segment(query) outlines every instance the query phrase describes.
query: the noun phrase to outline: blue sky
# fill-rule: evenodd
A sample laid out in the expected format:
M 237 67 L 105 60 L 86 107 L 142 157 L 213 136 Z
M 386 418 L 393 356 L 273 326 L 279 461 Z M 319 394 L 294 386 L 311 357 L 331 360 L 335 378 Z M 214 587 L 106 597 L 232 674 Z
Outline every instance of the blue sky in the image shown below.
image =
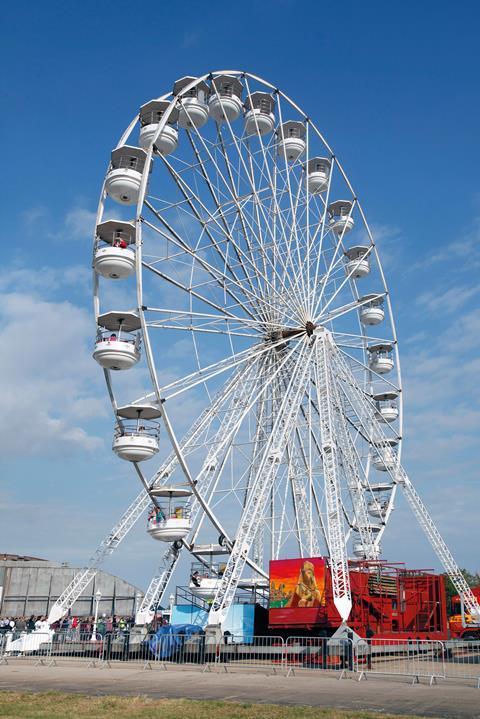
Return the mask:
M 0 223 L 4 252 L 0 274 L 2 351 L 0 367 L 3 400 L 0 549 L 82 564 L 138 490 L 131 472 L 109 451 L 112 423 L 101 374 L 90 357 L 93 328 L 90 281 L 91 235 L 98 194 L 111 148 L 141 103 L 167 91 L 178 77 L 224 68 L 247 69 L 278 85 L 311 115 L 341 159 L 377 237 L 394 304 L 402 360 L 405 401 L 405 465 L 461 565 L 478 571 L 479 442 L 480 242 L 478 49 L 477 30 L 480 12 L 476 3 L 293 2 L 191 3 L 141 6 L 132 2 L 16 2 L 3 8 L 2 67 L 2 155 L 4 171 Z M 415 566 L 438 566 L 405 505 L 400 499 L 384 542 L 385 557 Z M 159 551 L 139 526 L 110 562 L 107 568 L 145 587 Z

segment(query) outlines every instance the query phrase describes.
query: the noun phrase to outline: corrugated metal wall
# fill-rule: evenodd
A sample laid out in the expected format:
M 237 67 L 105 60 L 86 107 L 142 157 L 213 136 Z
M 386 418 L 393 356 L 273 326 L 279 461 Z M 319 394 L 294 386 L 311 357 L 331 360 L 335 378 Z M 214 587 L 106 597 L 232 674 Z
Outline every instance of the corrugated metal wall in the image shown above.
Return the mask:
M 46 615 L 52 605 L 70 582 L 78 569 L 59 565 L 51 562 L 24 562 L 0 561 L 0 616 L 17 616 Z M 121 579 L 100 570 L 89 586 L 72 608 L 72 614 L 81 616 L 94 615 L 95 593 L 100 590 L 102 597 L 99 607 L 99 613 L 123 615 L 132 615 L 135 610 L 136 595 L 140 594 L 143 598 L 143 592 L 136 587 Z

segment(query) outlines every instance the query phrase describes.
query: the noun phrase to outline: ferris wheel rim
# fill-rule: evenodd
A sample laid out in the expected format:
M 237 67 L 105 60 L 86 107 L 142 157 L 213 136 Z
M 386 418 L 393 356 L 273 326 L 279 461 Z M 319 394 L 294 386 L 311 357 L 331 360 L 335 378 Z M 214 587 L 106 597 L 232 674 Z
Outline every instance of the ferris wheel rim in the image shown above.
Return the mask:
M 145 312 L 143 302 L 142 239 L 142 210 L 145 200 L 148 176 L 152 164 L 153 142 L 148 151 L 136 210 L 135 224 L 137 229 L 136 238 L 136 268 L 138 312 L 142 325 L 142 332 L 147 362 L 152 383 L 159 403 L 162 409 L 162 417 L 172 445 L 177 455 L 185 475 L 192 486 L 194 485 L 193 478 L 189 476 L 188 468 L 181 458 L 182 452 L 162 401 L 162 394 L 150 340 L 149 326 L 145 318 Z M 325 139 L 311 119 L 284 93 L 267 81 L 256 75 L 241 71 L 214 71 L 194 79 L 191 84 L 193 87 L 200 82 L 205 81 L 222 74 L 236 75 L 250 78 L 272 89 L 282 97 L 303 116 L 304 120 L 315 132 L 330 153 L 351 192 L 363 220 L 380 273 L 385 290 L 385 299 L 388 309 L 396 362 L 396 371 L 399 388 L 399 419 L 400 433 L 399 456 L 401 451 L 402 421 L 403 414 L 400 363 L 394 318 L 387 285 L 377 248 L 361 205 L 341 164 Z M 117 406 L 109 370 L 105 370 L 106 382 L 115 414 Z M 121 137 L 117 147 L 122 146 L 135 127 L 138 117 L 136 115 Z M 98 277 L 94 271 L 94 306 L 96 319 L 99 313 Z M 97 226 L 102 218 L 105 198 L 105 182 L 104 184 L 97 214 Z M 168 110 L 158 125 L 157 137 L 167 122 L 169 115 Z M 189 85 L 177 96 L 170 100 L 169 111 L 173 109 L 177 98 L 188 91 Z M 168 100 L 173 94 L 167 93 L 159 99 Z

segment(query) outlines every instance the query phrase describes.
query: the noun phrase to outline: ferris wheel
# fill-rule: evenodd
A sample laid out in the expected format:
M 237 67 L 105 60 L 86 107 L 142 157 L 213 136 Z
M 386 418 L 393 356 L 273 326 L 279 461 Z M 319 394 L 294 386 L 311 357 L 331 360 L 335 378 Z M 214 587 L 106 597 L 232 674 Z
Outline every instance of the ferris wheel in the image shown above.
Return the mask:
M 377 248 L 358 199 L 336 155 L 306 113 L 277 87 L 247 72 L 219 71 L 200 77 L 183 77 L 170 92 L 142 106 L 113 150 L 100 197 L 94 241 L 94 300 L 97 335 L 93 356 L 103 368 L 115 419 L 113 450 L 120 459 L 130 462 L 144 489 L 58 604 L 59 613 L 91 578 L 100 561 L 115 548 L 141 515 L 151 537 L 166 544 L 161 568 L 149 587 L 140 611 L 145 621 L 164 591 L 183 550 L 207 571 L 191 572 L 191 592 L 211 600 L 210 623 L 222 622 L 239 586 L 267 587 L 268 560 L 291 556 L 329 556 L 336 606 L 343 620 L 351 608 L 348 574 L 349 559 L 377 560 L 381 554 L 381 540 L 391 514 L 397 487 L 411 486 L 401 469 L 402 393 L 398 347 L 389 293 Z

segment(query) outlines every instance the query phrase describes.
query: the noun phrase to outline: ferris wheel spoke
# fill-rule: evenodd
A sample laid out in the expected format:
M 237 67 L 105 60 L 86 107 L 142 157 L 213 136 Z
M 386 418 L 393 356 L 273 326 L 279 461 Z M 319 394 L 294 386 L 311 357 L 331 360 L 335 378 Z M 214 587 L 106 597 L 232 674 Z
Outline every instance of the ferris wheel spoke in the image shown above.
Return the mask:
M 160 221 L 163 224 L 170 234 L 168 235 L 164 233 L 157 227 L 151 223 L 148 223 L 145 219 L 142 221 L 166 239 L 172 242 L 184 250 L 186 254 L 196 261 L 219 285 L 248 315 L 255 319 L 255 316 L 251 309 L 234 294 L 229 285 L 231 284 L 235 285 L 244 293 L 245 289 L 241 284 L 227 277 L 214 267 L 207 262 L 186 243 L 161 215 L 150 204 L 146 199 L 144 204 Z
M 384 292 L 379 292 L 371 295 L 366 298 L 354 301 L 330 311 L 329 313 L 323 314 L 330 304 L 331 300 L 322 308 L 322 313 L 314 321 L 322 324 L 333 321 L 346 314 L 355 310 L 359 310 L 363 306 L 367 304 L 373 299 L 386 297 Z
M 248 234 L 246 224 L 256 239 L 258 246 L 262 246 L 259 238 L 261 235 L 261 229 L 256 233 L 251 224 L 245 222 L 245 213 L 241 211 L 241 207 L 238 199 L 235 194 L 234 190 L 229 184 L 221 173 L 223 179 L 231 196 L 233 205 L 234 205 L 238 214 L 241 218 L 243 222 L 243 234 L 248 244 Z M 228 233 L 229 240 L 233 247 L 240 262 L 244 254 L 238 244 L 234 242 L 232 232 Z M 218 209 L 222 207 L 210 182 L 209 187 L 210 193 Z M 276 269 L 275 264 L 270 263 L 270 267 L 283 284 L 283 280 Z M 254 257 L 251 246 L 249 246 L 250 253 L 254 267 L 258 270 Z M 270 291 L 275 289 L 267 279 L 265 272 L 262 276 L 269 286 Z M 253 194 L 258 198 L 258 193 L 252 180 L 251 187 Z M 194 139 L 190 135 L 190 139 L 198 157 L 199 157 L 198 151 L 195 146 Z M 202 171 L 205 177 L 206 182 L 208 182 L 208 176 L 204 169 L 202 163 Z M 269 231 L 269 222 L 265 221 L 264 228 Z M 224 152 L 225 163 L 229 162 L 227 153 Z M 291 302 L 295 305 L 293 297 Z M 218 167 L 217 162 L 214 166 Z M 265 256 L 268 258 L 268 254 Z M 209 153 L 210 159 L 211 154 Z
M 197 385 L 211 379 L 219 374 L 229 370 L 255 356 L 259 356 L 270 351 L 274 348 L 283 344 L 286 341 L 282 338 L 271 343 L 261 343 L 206 367 L 200 369 L 178 380 L 163 386 L 163 390 L 165 394 L 164 401 L 169 400 L 183 392 L 190 390 Z M 301 340 L 293 338 L 293 343 L 298 342 Z M 295 353 L 295 346 L 290 352 Z
M 311 286 L 311 294 L 309 306 L 310 313 L 312 317 L 316 315 L 317 306 L 314 300 L 316 296 L 321 264 L 321 260 L 323 259 L 324 243 L 325 236 L 329 228 L 326 229 L 327 208 L 329 203 L 332 180 L 336 166 L 336 159 L 332 156 L 330 170 L 326 192 L 325 205 L 321 216 L 321 220 L 312 238 L 312 244 L 317 244 L 317 257 L 315 263 L 314 280 Z M 318 232 L 319 233 L 318 244 L 317 242 Z
M 211 241 L 213 247 L 222 258 L 225 267 L 234 278 L 237 284 L 242 285 L 243 282 L 236 274 L 233 267 L 221 250 L 220 245 L 215 239 L 213 234 L 192 200 L 192 197 L 203 212 L 222 234 L 224 234 L 227 241 L 235 247 L 239 262 L 238 266 L 242 268 L 245 279 L 250 289 L 250 294 L 258 298 L 256 309 L 261 313 L 263 312 L 260 302 L 262 296 L 261 289 L 259 297 L 246 265 L 242 260 L 246 260 L 247 263 L 251 263 L 250 258 L 238 250 L 236 243 L 234 243 L 233 236 L 223 214 L 220 209 L 221 223 L 215 218 L 189 185 L 185 181 L 174 169 L 170 162 L 166 158 L 162 158 L 164 162 L 178 186 L 199 223 Z M 258 269 L 252 262 L 254 271 Z
M 342 242 L 345 231 L 345 227 L 344 227 L 335 244 L 334 254 L 322 283 L 321 289 L 317 300 L 314 306 L 314 316 L 317 314 L 321 305 L 330 276 L 336 265 L 337 256 L 342 247 Z M 356 197 L 353 200 L 346 219 L 350 219 L 351 215 L 356 204 Z
M 210 194 L 223 221 L 228 238 L 232 245 L 240 263 L 242 263 L 242 259 L 237 244 L 234 242 L 233 237 L 229 230 L 229 226 L 225 219 L 221 204 L 216 191 L 211 182 L 194 139 L 192 132 L 187 132 L 189 139 L 198 162 L 199 162 L 202 174 Z M 237 195 L 234 189 L 224 176 L 219 167 L 218 164 L 200 134 L 197 130 L 196 136 L 199 140 L 203 148 L 221 180 L 226 192 L 230 196 L 238 214 L 241 218 L 242 214 Z M 246 241 L 249 237 L 244 233 Z M 245 270 L 245 276 L 248 276 Z
M 223 234 L 226 243 L 234 247 L 238 261 L 238 265 L 243 270 L 249 289 L 245 288 L 244 281 L 237 277 L 234 272 L 235 265 L 231 263 L 227 265 L 229 272 L 235 279 L 235 285 L 245 293 L 264 320 L 269 318 L 268 311 L 275 308 L 267 298 L 273 295 L 281 299 L 279 294 L 269 280 L 267 274 L 258 268 L 252 247 L 248 244 L 248 253 L 244 252 L 240 246 L 234 239 L 233 229 L 229 224 L 216 199 L 217 207 L 223 222 L 223 226 L 210 212 L 202 202 L 197 198 L 204 212 L 209 218 L 211 222 L 216 224 L 218 230 Z M 208 230 L 206 221 L 202 220 L 200 214 L 193 208 L 194 213 L 201 223 L 212 242 L 212 246 L 224 257 L 227 258 L 221 251 L 221 243 L 216 241 Z M 246 227 L 245 213 L 237 210 L 236 219 L 240 218 L 243 225 L 243 236 L 248 240 L 248 229 L 255 233 L 250 224 Z M 176 181 L 184 186 L 193 195 L 193 191 L 181 177 Z M 257 279 L 257 287 L 252 281 L 252 276 Z M 169 163 L 164 160 L 169 167 Z
M 239 159 L 244 169 L 249 182 L 252 193 L 255 200 L 255 205 L 257 209 L 260 204 L 258 200 L 258 193 L 255 183 L 254 174 L 251 170 L 253 166 L 248 167 L 244 161 L 237 139 L 231 127 L 230 123 L 227 123 L 235 146 L 238 154 Z M 228 173 L 232 187 L 234 186 L 233 179 L 233 172 L 221 131 L 218 128 L 218 133 Z M 262 234 L 259 223 L 259 231 L 256 233 L 251 223 L 248 223 L 248 228 L 252 233 L 256 241 L 258 247 L 263 249 L 261 240 Z M 254 256 L 251 245 L 248 242 L 248 234 L 245 219 L 246 213 L 242 213 L 241 218 L 243 226 L 243 230 L 245 238 L 249 246 L 250 253 Z M 282 283 L 284 282 L 273 264 L 272 266 L 276 275 L 280 277 Z M 265 225 L 268 229 L 270 224 L 266 221 Z M 264 271 L 262 276 L 266 277 L 266 272 Z
M 302 261 L 298 266 L 293 262 L 290 251 L 290 243 L 293 238 L 297 248 L 299 244 L 298 229 L 295 221 L 296 213 L 296 205 L 294 202 L 291 183 L 291 178 L 293 174 L 293 169 L 289 166 L 287 157 L 285 153 L 284 160 L 284 164 L 285 180 L 286 184 L 290 210 L 292 218 L 290 227 L 291 231 L 291 237 L 287 245 L 289 255 L 289 263 L 291 271 L 294 275 L 296 274 L 300 282 L 299 284 L 305 308 L 306 310 L 307 296 L 305 284 L 302 272 L 298 272 L 300 266 L 302 268 Z M 279 96 L 278 103 L 278 107 L 280 126 L 282 137 L 284 141 L 283 132 L 283 118 L 282 114 L 281 101 Z M 298 193 L 300 193 L 301 187 L 301 172 L 298 181 Z M 304 315 L 305 322 L 310 318 L 306 315 Z

